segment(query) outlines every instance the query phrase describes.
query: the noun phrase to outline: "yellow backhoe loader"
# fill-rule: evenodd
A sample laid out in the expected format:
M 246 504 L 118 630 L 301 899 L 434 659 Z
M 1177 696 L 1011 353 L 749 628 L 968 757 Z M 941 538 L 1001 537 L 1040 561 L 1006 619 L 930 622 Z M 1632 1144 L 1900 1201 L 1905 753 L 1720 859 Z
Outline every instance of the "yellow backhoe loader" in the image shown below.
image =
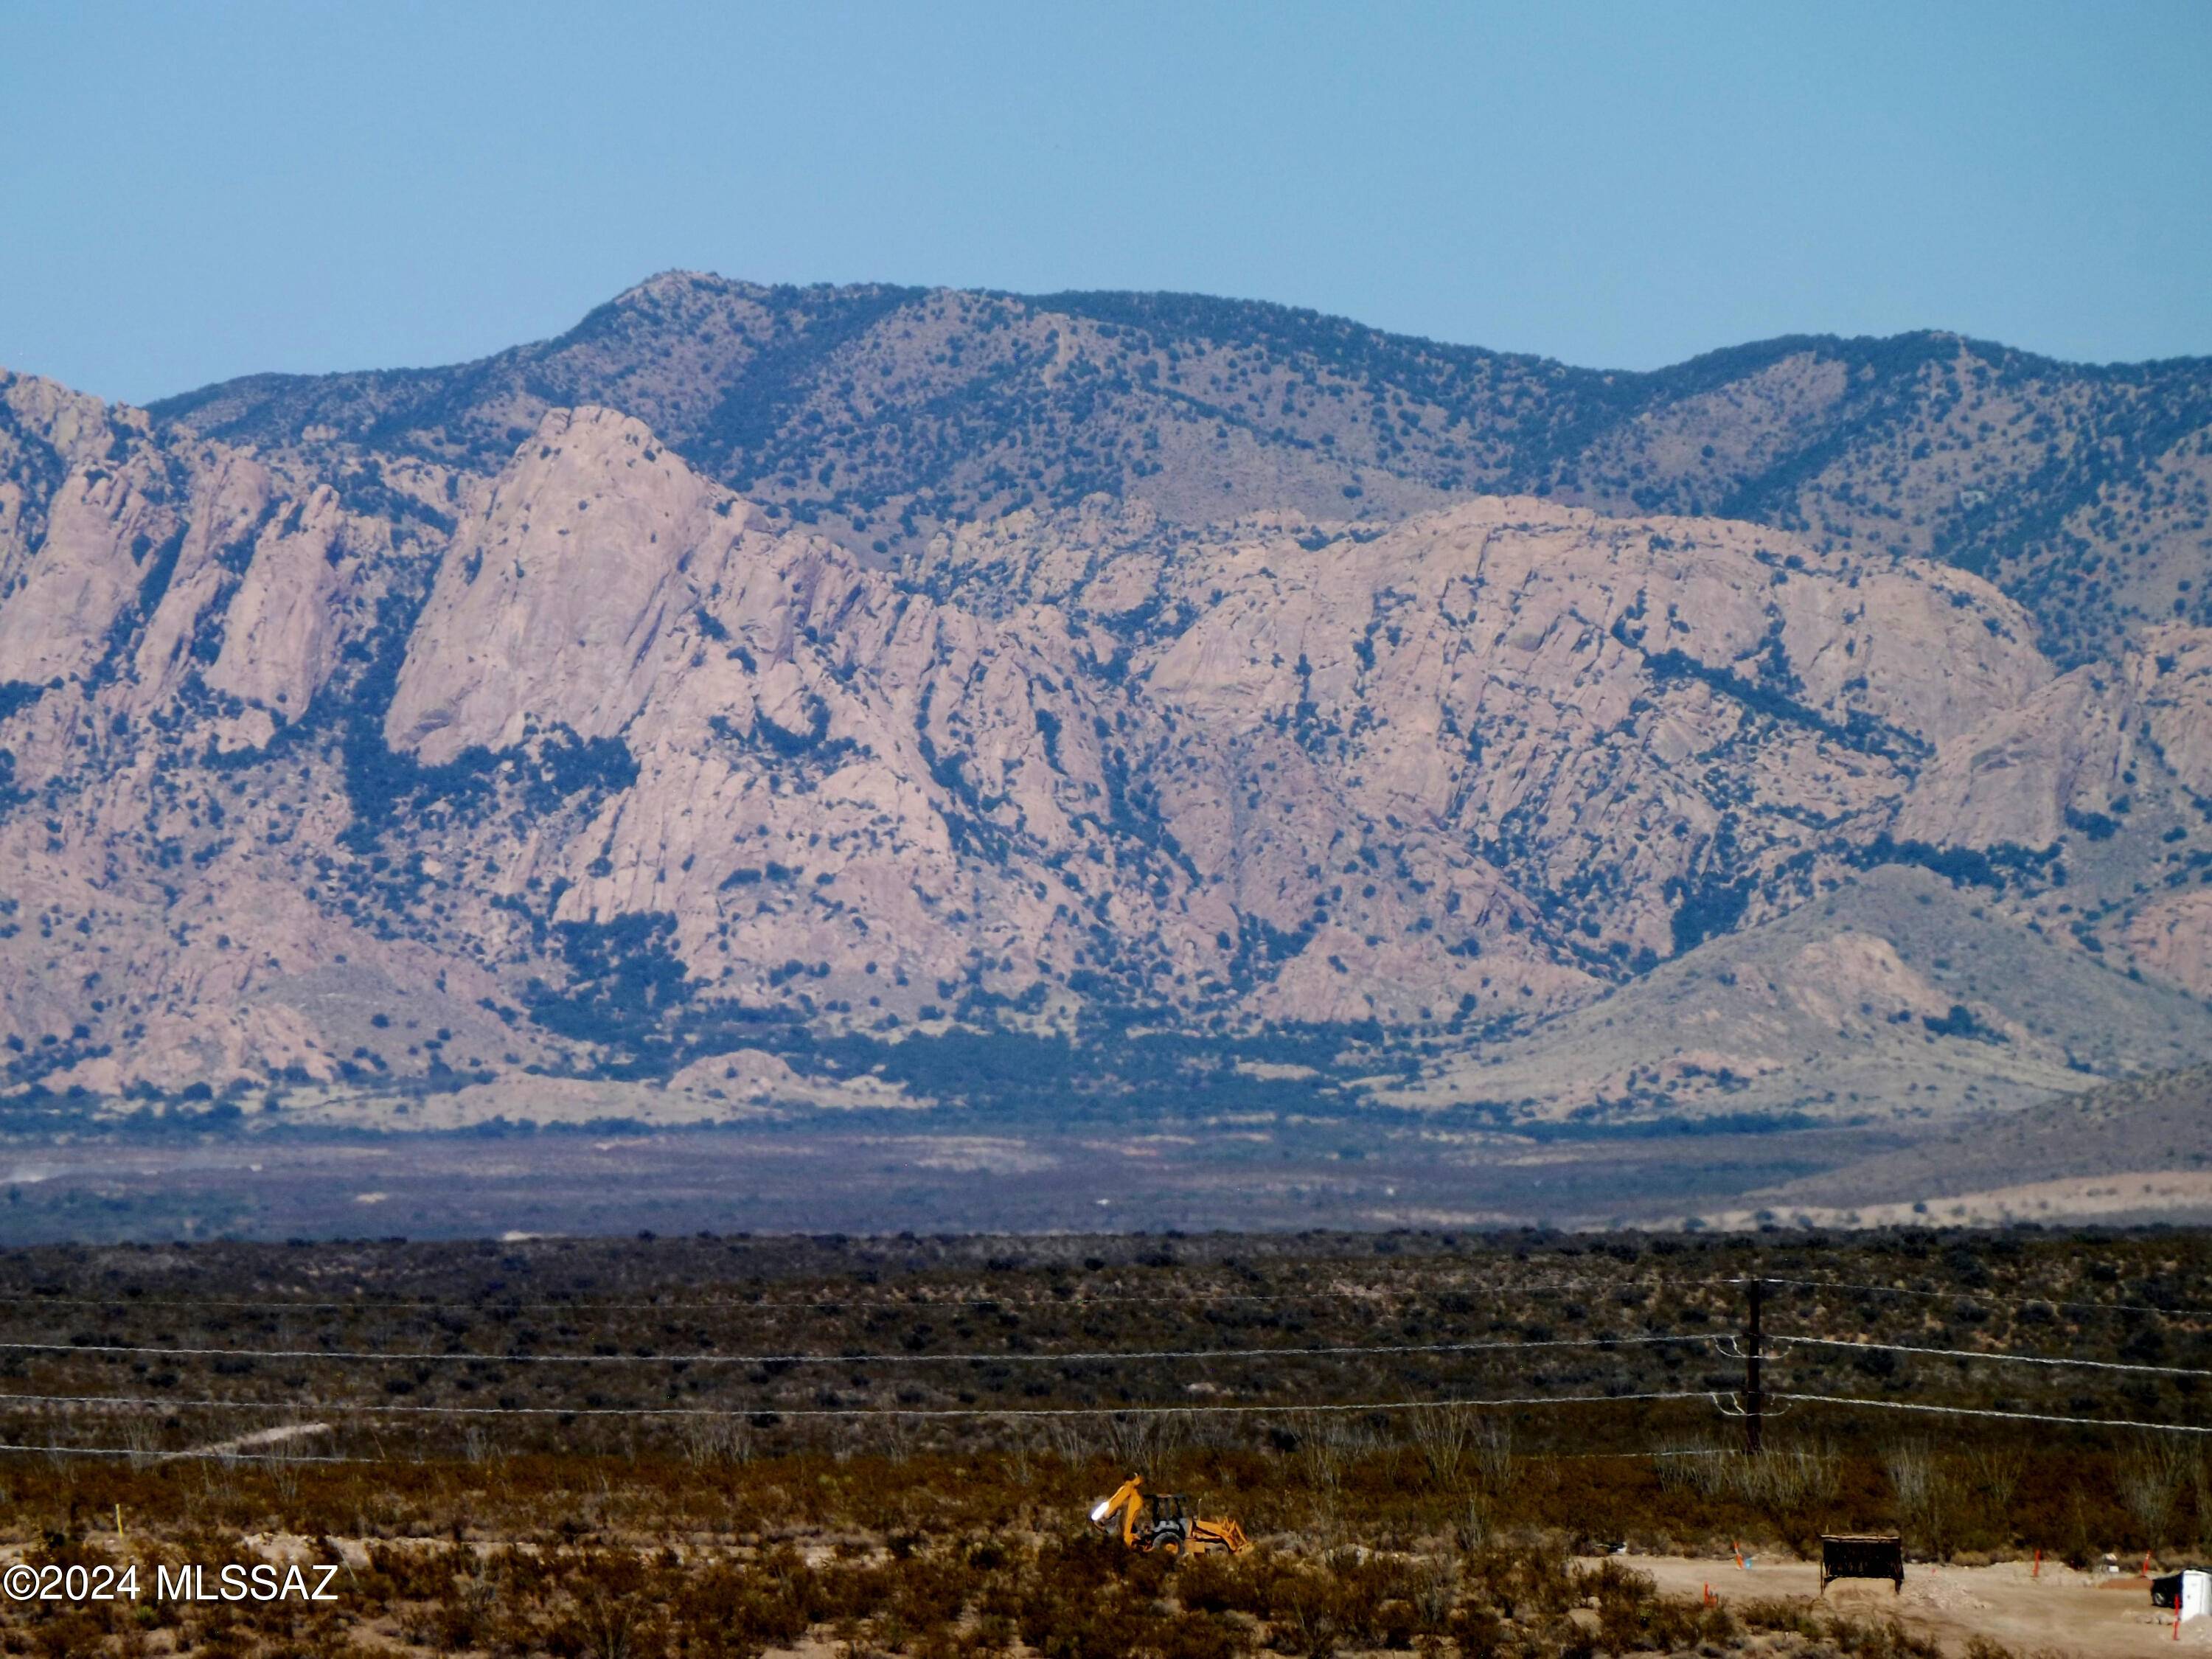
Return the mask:
M 1193 1516 L 1188 1499 L 1181 1494 L 1145 1493 L 1141 1477 L 1133 1474 L 1112 1495 L 1092 1508 L 1089 1520 L 1103 1532 L 1110 1532 L 1118 1525 L 1122 1542 L 1130 1548 L 1176 1556 L 1198 1554 L 1224 1549 L 1233 1553 L 1246 1548 L 1249 1540 L 1234 1518 L 1202 1518 Z

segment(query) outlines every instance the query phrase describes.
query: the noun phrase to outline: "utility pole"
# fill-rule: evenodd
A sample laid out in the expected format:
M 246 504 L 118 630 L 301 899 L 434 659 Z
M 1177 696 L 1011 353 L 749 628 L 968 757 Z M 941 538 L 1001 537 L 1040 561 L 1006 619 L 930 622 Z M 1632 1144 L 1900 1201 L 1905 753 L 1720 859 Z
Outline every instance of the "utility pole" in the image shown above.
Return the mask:
M 1755 1455 L 1761 1452 L 1763 1401 L 1761 1370 L 1762 1348 L 1762 1279 L 1755 1276 L 1749 1280 L 1748 1328 L 1744 1348 L 1746 1370 L 1745 1385 L 1747 1451 Z

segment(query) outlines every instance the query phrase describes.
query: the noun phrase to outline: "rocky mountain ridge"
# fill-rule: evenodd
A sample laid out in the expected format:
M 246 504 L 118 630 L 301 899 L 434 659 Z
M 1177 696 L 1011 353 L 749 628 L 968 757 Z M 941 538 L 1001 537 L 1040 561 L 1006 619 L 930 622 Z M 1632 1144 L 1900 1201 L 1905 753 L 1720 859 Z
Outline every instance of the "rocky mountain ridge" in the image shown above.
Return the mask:
M 590 403 L 641 418 L 702 472 L 871 559 L 918 556 L 934 535 L 1024 507 L 1065 512 L 1102 493 L 1185 529 L 1273 511 L 1380 524 L 1474 495 L 1528 494 L 1610 514 L 1735 517 L 1789 531 L 1822 550 L 1930 556 L 1989 577 L 2033 613 L 2047 653 L 2069 666 L 2112 654 L 2151 623 L 2212 618 L 2212 364 L 2198 359 L 2110 367 L 2070 365 L 1943 332 L 1856 341 L 1802 336 L 1743 345 L 1650 374 L 1611 372 L 1396 336 L 1290 307 L 1188 295 L 1100 293 L 1032 296 L 884 286 L 775 288 L 670 271 L 617 296 L 562 337 L 454 368 L 320 376 L 255 376 L 162 401 L 155 415 L 213 437 L 300 455 L 333 477 L 397 455 L 494 471 L 548 409 Z
M 2187 1060 L 2211 1038 L 2212 631 L 2136 616 L 2098 659 L 2070 663 L 2032 610 L 1974 571 L 1879 538 L 1500 493 L 1548 420 L 1591 453 L 1626 405 L 1553 365 L 1431 351 L 1520 413 L 1489 434 L 1421 413 L 1338 483 L 1346 443 L 1220 433 L 1274 459 L 1206 501 L 1193 462 L 1120 422 L 1157 374 L 1098 368 L 1101 343 L 1160 342 L 1161 313 L 896 291 L 791 298 L 694 278 L 661 278 L 566 339 L 469 370 L 221 391 L 149 417 L 23 377 L 0 378 L 0 1013 L 11 1099 L 331 1097 L 489 1098 L 531 1073 L 681 1081 L 690 1117 L 782 1098 L 873 1105 L 1050 1088 L 1297 1092 L 1382 1108 L 1626 1127 L 1677 1117 L 1935 1115 Z M 938 374 L 924 403 L 1020 441 L 1136 446 L 1109 489 L 1064 471 L 1022 505 L 963 470 L 975 433 L 944 425 L 951 494 L 878 550 L 858 495 L 834 511 L 767 476 L 750 495 L 716 476 L 755 465 L 721 433 L 817 433 L 820 375 L 937 319 L 901 373 Z M 1818 426 L 1824 345 L 1767 386 L 1775 456 Z M 919 442 L 909 385 L 839 440 L 908 467 Z M 1340 329 L 1339 362 L 1403 380 L 1421 353 Z M 1176 372 L 1220 374 L 1281 339 L 1250 332 Z M 566 376 L 623 392 L 636 407 L 550 400 Z M 673 368 L 637 352 L 647 321 L 691 355 Z M 1059 365 L 1041 406 L 1023 388 L 1048 343 Z M 768 392 L 721 384 L 783 353 Z M 713 319 L 753 306 L 759 337 Z

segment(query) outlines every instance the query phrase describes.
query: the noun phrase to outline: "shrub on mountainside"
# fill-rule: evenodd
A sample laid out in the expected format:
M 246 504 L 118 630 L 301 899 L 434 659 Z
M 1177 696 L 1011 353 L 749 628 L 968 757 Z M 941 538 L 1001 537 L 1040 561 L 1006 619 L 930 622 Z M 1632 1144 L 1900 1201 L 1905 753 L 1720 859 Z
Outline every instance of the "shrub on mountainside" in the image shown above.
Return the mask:
M 532 1021 L 562 1036 L 603 1045 L 619 1053 L 655 1046 L 662 1040 L 664 1018 L 693 995 L 687 969 L 672 946 L 678 919 L 664 911 L 623 914 L 607 922 L 556 922 L 551 932 L 568 970 L 568 984 L 556 989 L 538 978 L 531 980 L 525 999 Z

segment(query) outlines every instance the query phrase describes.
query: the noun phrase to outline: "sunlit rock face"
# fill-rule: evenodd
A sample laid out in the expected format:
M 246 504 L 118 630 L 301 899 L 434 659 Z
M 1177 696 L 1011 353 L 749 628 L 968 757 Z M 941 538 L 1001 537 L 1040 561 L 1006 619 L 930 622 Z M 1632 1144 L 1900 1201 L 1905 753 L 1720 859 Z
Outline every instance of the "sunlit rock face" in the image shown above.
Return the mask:
M 2212 984 L 2194 878 L 2212 804 L 2212 639 L 2181 623 L 2150 629 L 2112 659 L 2059 672 L 2022 607 L 1978 576 L 1905 553 L 1852 551 L 1721 517 L 1622 517 L 1522 495 L 1418 504 L 1382 524 L 1277 512 L 1181 532 L 1142 501 L 1012 512 L 894 557 L 868 557 L 707 477 L 635 416 L 589 404 L 533 410 L 496 465 L 402 456 L 256 454 L 21 379 L 10 380 L 0 503 L 0 866 L 8 868 L 0 988 L 14 1085 L 93 1090 L 625 1066 L 737 1076 L 751 1095 L 800 1075 L 758 1049 L 760 1026 L 896 1036 L 915 1026 L 1079 1032 L 1106 1011 L 1196 1033 L 1338 1025 L 1357 1042 L 1427 1044 L 1437 1090 L 1480 1092 L 1457 1063 L 1644 983 L 1662 965 L 1775 926 L 1893 865 L 1931 872 L 2039 951 L 2147 997 Z M 1779 1011 L 1759 1044 L 1707 1030 L 1685 1077 L 1807 1044 L 2002 1048 L 2039 1087 L 2079 1055 L 1995 984 L 1960 996 L 1863 917 L 1793 942 L 1761 994 Z M 2112 1066 L 2176 1039 L 2171 1009 L 2097 1057 Z M 1559 1099 L 1585 1108 L 1642 1088 L 1627 1063 Z

